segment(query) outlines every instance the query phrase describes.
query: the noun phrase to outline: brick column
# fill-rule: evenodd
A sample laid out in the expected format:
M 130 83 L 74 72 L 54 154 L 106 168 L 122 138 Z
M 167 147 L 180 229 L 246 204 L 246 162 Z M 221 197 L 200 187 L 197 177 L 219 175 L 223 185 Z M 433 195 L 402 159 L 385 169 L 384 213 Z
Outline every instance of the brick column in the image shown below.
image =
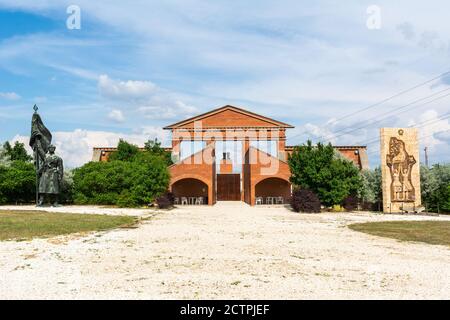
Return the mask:
M 250 166 L 248 162 L 248 160 L 246 156 L 249 151 L 250 145 L 250 143 L 248 139 L 243 140 L 242 155 L 242 173 L 243 187 L 243 191 L 241 194 L 241 200 L 249 204 L 250 204 L 250 191 L 249 189 L 250 185 L 249 183 L 250 179 Z
M 212 205 L 216 203 L 216 170 L 215 149 L 215 140 L 213 139 L 210 139 L 206 140 L 206 148 L 211 148 L 211 155 L 213 159 L 212 164 L 212 171 L 211 186 L 209 186 L 208 191 L 208 205 Z

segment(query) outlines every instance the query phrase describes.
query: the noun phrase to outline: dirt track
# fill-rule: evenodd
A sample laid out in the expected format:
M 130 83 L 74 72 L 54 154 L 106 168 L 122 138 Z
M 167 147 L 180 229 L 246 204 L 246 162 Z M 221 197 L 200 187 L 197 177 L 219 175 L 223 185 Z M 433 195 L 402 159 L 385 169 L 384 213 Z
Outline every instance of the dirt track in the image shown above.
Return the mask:
M 185 207 L 162 213 L 145 222 L 137 229 L 118 230 L 84 236 L 74 236 L 35 240 L 27 242 L 0 242 L 0 299 L 21 298 L 83 298 L 218 299 L 241 299 L 372 298 L 450 298 L 450 249 L 446 247 L 404 242 L 371 236 L 349 230 L 345 225 L 355 222 L 406 219 L 428 220 L 449 218 L 377 215 L 368 213 L 350 214 L 320 214 L 314 215 L 296 214 L 284 208 L 252 208 L 240 203 L 220 203 L 213 207 Z M 143 211 L 118 211 L 94 208 L 85 209 L 78 207 L 64 210 L 147 215 Z

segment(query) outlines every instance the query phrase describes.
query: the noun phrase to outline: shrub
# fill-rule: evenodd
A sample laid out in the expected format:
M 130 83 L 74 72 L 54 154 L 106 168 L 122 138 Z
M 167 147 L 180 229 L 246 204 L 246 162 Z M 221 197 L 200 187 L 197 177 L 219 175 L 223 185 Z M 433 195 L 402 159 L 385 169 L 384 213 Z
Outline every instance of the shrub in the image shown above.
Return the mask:
M 306 189 L 296 189 L 293 193 L 291 200 L 291 205 L 294 211 L 298 212 L 319 213 L 321 206 L 320 201 L 316 194 L 310 190 Z
M 80 204 L 94 204 L 117 205 L 123 207 L 134 207 L 142 205 L 147 205 L 155 200 L 156 198 L 167 190 L 169 182 L 169 173 L 166 165 L 162 157 L 149 154 L 145 152 L 139 152 L 133 161 L 90 162 L 74 170 L 74 202 Z
M 60 185 L 60 192 L 59 199 L 60 203 L 72 203 L 74 194 L 73 196 L 74 191 L 73 186 L 73 171 L 71 170 L 65 170 L 64 173 L 63 178 Z
M 371 202 L 367 201 L 363 201 L 361 204 L 361 209 L 365 211 L 382 211 L 382 203 L 381 201 Z
M 337 204 L 336 204 L 332 206 L 331 209 L 332 212 L 343 212 L 344 210 L 344 209 L 341 205 Z
M 35 199 L 36 177 L 34 167 L 32 163 L 17 160 L 12 162 L 7 166 L 0 166 L 0 203 L 30 203 Z
M 135 207 L 139 206 L 139 201 L 127 190 L 123 190 L 117 198 L 115 202 L 117 206 L 122 207 Z M 114 202 L 114 201 L 115 200 L 111 201 Z
M 169 192 L 166 193 L 156 199 L 157 204 L 160 209 L 166 209 L 172 207 L 174 204 L 174 197 L 173 193 Z
M 345 198 L 343 202 L 343 207 L 344 207 L 346 211 L 353 211 L 357 209 L 358 205 L 358 200 L 357 198 L 352 196 L 349 196 Z

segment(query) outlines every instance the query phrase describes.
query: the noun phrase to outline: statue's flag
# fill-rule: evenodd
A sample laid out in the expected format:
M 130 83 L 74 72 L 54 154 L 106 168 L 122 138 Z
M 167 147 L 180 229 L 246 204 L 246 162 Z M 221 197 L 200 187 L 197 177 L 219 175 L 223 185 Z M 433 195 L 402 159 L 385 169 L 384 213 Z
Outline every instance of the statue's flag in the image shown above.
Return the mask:
M 36 151 L 38 138 L 39 138 L 41 147 L 45 154 L 47 153 L 49 145 L 51 144 L 52 136 L 49 130 L 45 127 L 39 114 L 36 112 L 32 115 L 31 134 L 29 144 L 32 149 Z M 37 106 L 36 108 L 35 110 L 37 110 Z

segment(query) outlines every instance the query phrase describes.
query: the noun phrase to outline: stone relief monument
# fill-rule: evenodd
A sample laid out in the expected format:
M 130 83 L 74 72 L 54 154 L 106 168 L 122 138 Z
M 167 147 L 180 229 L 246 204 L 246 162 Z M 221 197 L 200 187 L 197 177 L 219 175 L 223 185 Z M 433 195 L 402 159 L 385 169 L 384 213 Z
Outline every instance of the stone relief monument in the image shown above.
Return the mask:
M 44 125 L 40 116 L 37 112 L 38 108 L 35 104 L 34 109 L 35 111 L 32 118 L 30 142 L 29 143 L 34 152 L 34 160 L 36 171 L 36 202 L 37 206 L 42 206 L 49 202 L 54 206 L 58 206 L 58 198 L 59 198 L 61 182 L 63 178 L 63 162 L 61 158 L 54 153 L 56 148 L 55 146 L 51 144 L 52 136 L 50 132 Z
M 380 132 L 381 140 L 381 161 L 382 181 L 383 203 L 383 210 L 385 213 L 402 212 L 406 211 L 411 212 L 421 210 L 420 176 L 419 153 L 419 149 L 417 135 L 417 129 L 413 128 L 381 128 Z

